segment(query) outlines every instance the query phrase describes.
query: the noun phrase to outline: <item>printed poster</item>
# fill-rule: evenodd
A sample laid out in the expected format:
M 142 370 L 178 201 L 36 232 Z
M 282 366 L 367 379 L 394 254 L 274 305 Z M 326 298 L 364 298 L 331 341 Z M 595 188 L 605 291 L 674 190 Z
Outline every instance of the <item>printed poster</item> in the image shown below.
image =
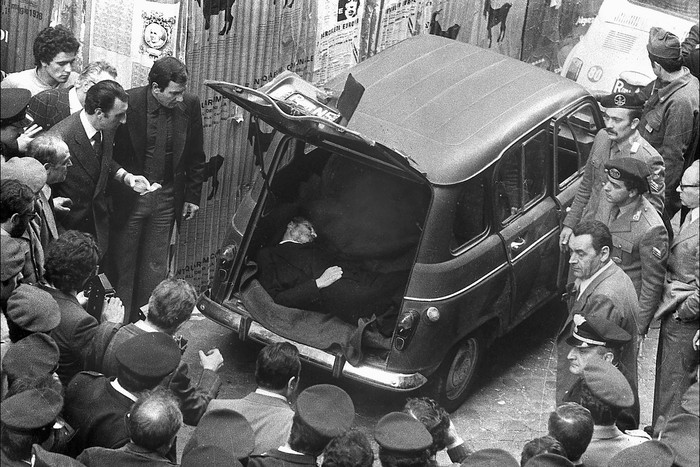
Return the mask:
M 316 50 L 314 56 L 314 64 L 313 83 L 320 86 L 343 71 L 359 62 L 360 38 L 362 19 L 364 8 L 360 0 L 335 0 L 318 3 L 318 21 L 316 45 Z

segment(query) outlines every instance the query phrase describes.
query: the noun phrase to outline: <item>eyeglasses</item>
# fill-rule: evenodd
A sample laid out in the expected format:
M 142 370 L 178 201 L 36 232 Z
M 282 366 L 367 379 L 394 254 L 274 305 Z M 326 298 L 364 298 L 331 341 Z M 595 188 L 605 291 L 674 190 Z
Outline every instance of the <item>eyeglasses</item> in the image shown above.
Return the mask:
M 696 184 L 688 185 L 680 184 L 679 187 L 682 191 L 683 190 L 687 188 L 696 188 L 700 186 L 700 185 Z

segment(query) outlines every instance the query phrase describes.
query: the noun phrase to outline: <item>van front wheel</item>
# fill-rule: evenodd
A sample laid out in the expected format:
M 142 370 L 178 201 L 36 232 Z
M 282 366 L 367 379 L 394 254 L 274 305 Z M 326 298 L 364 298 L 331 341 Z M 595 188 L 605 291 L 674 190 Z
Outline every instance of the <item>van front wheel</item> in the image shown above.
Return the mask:
M 443 362 L 435 373 L 431 375 L 428 381 L 421 391 L 425 395 L 436 400 L 444 408 L 449 412 L 457 410 L 466 399 L 477 378 L 477 372 L 483 358 L 484 346 L 483 341 L 476 333 L 461 340 L 448 354 Z

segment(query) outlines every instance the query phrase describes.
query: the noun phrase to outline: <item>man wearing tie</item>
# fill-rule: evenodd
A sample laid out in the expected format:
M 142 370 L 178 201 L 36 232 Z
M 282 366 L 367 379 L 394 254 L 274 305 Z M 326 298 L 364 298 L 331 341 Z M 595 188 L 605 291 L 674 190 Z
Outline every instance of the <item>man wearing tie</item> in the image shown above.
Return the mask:
M 48 133 L 59 136 L 68 146 L 73 164 L 68 170 L 64 181 L 54 186 L 54 196 L 69 198 L 71 203 L 69 210 L 56 212 L 56 220 L 60 231 L 72 229 L 94 234 L 97 240 L 101 256 L 105 254 L 108 244 L 109 226 L 109 215 L 105 191 L 109 178 L 124 184 L 136 192 L 145 191 L 149 184 L 143 176 L 130 174 L 112 159 L 114 131 L 118 125 L 125 122 L 128 105 L 128 96 L 122 87 L 116 81 L 106 80 L 93 85 L 86 93 L 85 108 L 56 124 Z
M 699 327 L 699 270 L 700 266 L 699 243 L 700 192 L 699 183 L 699 163 L 696 159 L 684 173 L 678 188 L 682 205 L 690 210 L 681 224 L 681 210 L 672 219 L 675 234 L 671 245 L 662 301 L 654 317 L 661 320 L 661 326 L 656 364 L 656 379 L 654 395 L 653 423 L 657 422 L 659 416 L 663 415 L 667 419 L 681 412 L 681 398 L 693 381 L 693 375 L 698 365 L 698 352 L 692 348 L 692 340 Z

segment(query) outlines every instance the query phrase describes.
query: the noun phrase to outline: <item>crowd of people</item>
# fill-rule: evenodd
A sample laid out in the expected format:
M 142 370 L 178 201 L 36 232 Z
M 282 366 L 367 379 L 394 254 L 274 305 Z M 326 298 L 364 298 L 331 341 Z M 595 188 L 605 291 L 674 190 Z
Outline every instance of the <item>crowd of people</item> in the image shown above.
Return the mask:
M 376 449 L 364 433 L 354 428 L 355 404 L 341 387 L 324 383 L 302 388 L 299 350 L 290 343 L 272 343 L 260 351 L 256 364 L 256 390 L 241 399 L 217 399 L 223 359 L 218 349 L 198 350 L 202 370 L 194 380 L 182 356 L 188 343 L 178 331 L 193 313 L 197 292 L 186 281 L 167 277 L 170 239 L 179 221 L 192 219 L 199 209 L 205 162 L 199 98 L 185 91 L 188 77 L 185 65 L 171 56 L 156 60 L 148 75 L 149 85 L 126 90 L 115 81 L 116 69 L 104 61 L 89 63 L 79 75 L 72 68 L 80 44 L 68 29 L 60 26 L 44 28 L 34 42 L 35 68 L 8 75 L 2 82 L 2 158 L 0 196 L 2 343 L 2 396 L 0 426 L 0 461 L 2 465 L 97 466 L 162 465 L 202 466 L 239 465 L 263 466 L 292 465 L 417 467 L 437 465 L 436 454 L 444 449 L 452 462 L 466 466 L 555 466 L 698 465 L 698 406 L 700 165 L 697 160 L 699 80 L 682 64 L 690 49 L 697 59 L 697 24 L 689 36 L 694 48 L 661 28 L 651 28 L 647 50 L 657 79 L 637 92 L 598 96 L 606 126 L 595 137 L 576 198 L 564 220 L 560 238 L 561 253 L 569 255 L 571 281 L 566 293 L 569 315 L 556 338 L 557 362 L 556 400 L 548 421 L 548 434 L 525 444 L 520 461 L 501 449 L 470 450 L 439 403 L 425 397 L 408 399 L 402 411 L 385 414 L 372 430 Z M 637 358 L 650 326 L 660 324 L 652 425 L 640 428 Z M 84 289 L 100 271 L 114 283 L 119 297 L 106 297 L 97 314 L 87 313 Z M 331 265 L 306 285 L 313 293 L 339 279 L 342 269 Z M 183 423 L 196 427 L 178 460 L 176 440 Z M 290 224 L 289 242 L 304 244 L 291 233 L 302 226 L 312 238 L 313 228 L 301 221 Z

